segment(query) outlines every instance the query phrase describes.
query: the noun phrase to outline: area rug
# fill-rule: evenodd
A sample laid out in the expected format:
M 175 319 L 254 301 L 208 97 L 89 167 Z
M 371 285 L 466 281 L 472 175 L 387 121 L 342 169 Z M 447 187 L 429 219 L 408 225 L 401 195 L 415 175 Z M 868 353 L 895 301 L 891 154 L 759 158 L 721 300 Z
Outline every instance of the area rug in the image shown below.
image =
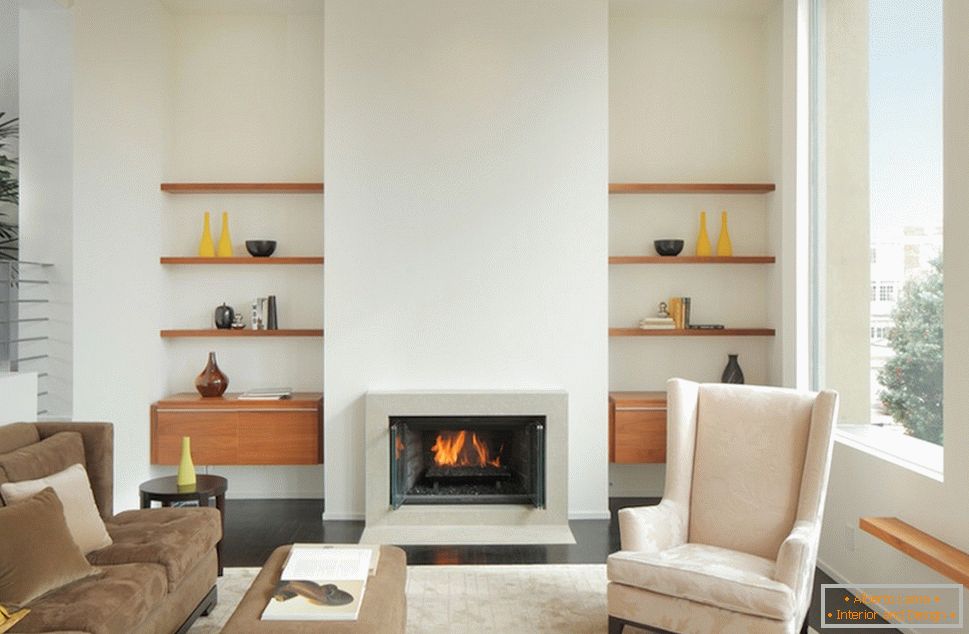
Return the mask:
M 607 632 L 605 565 L 600 564 L 582 565 L 409 566 L 406 591 L 408 608 L 408 634 L 444 634 L 452 632 L 515 632 L 595 634 Z M 214 634 L 220 631 L 258 572 L 259 568 L 227 568 L 218 582 L 219 603 L 210 616 L 199 618 L 189 631 L 193 634 Z
M 606 566 L 601 564 L 561 564 L 563 565 L 409 566 L 406 590 L 408 609 L 408 634 L 495 633 L 601 634 L 607 632 L 606 583 Z M 219 604 L 210 616 L 198 619 L 189 632 L 193 634 L 215 634 L 220 631 L 258 572 L 259 568 L 227 568 L 218 582 Z M 627 627 L 624 634 L 632 634 L 641 630 Z

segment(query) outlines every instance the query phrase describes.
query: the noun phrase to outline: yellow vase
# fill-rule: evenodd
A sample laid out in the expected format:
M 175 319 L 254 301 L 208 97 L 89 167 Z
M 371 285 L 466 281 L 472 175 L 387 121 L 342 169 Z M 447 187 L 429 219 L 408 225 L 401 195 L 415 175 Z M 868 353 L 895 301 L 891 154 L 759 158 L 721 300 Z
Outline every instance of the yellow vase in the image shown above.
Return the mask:
M 229 231 L 228 220 L 228 216 L 227 212 L 223 211 L 222 216 L 222 222 L 221 235 L 219 240 L 216 254 L 219 257 L 231 257 L 233 254 L 231 237 Z
M 181 457 L 176 478 L 176 483 L 178 487 L 193 487 L 196 483 L 196 475 L 194 465 L 192 461 L 190 447 L 190 437 L 184 436 L 182 439 Z
M 727 213 L 724 209 L 721 216 L 721 228 L 717 244 L 716 253 L 717 256 L 727 257 L 732 256 L 732 245 L 728 229 Z
M 696 255 L 702 257 L 708 257 L 712 255 L 712 246 L 707 232 L 706 223 L 706 212 L 702 211 L 700 215 L 700 227 L 696 247 Z
M 210 226 L 210 214 L 207 210 L 204 214 L 203 232 L 198 249 L 198 255 L 201 257 L 215 257 L 215 246 L 212 238 Z

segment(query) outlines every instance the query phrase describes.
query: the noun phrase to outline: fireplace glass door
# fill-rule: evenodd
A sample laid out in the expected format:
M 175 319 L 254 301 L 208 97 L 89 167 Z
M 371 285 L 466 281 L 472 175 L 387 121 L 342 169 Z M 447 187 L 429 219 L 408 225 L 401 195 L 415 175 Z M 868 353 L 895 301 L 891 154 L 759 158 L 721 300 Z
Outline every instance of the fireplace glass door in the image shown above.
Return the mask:
M 390 503 L 395 510 L 403 504 L 521 504 L 545 508 L 545 416 L 392 416 L 390 420 Z

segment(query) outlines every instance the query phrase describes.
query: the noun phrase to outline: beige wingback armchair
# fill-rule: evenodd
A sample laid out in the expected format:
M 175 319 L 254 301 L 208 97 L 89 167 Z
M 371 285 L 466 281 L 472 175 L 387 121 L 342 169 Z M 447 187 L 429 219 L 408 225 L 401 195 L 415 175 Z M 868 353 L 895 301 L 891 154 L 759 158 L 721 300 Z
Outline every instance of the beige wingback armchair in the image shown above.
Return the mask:
M 664 497 L 658 506 L 621 509 L 619 517 L 622 550 L 608 557 L 608 604 L 610 633 L 620 633 L 626 624 L 679 633 L 793 633 L 803 626 L 810 603 L 837 409 L 837 393 L 830 391 L 815 393 L 767 387 L 695 383 L 675 378 L 668 383 L 668 457 Z

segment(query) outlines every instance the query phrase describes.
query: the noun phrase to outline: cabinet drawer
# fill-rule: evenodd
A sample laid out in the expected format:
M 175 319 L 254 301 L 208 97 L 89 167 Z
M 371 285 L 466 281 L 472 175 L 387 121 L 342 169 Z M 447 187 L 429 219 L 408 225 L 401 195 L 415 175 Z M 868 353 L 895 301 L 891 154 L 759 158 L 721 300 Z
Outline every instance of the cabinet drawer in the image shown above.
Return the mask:
M 238 415 L 234 412 L 184 411 L 170 411 L 158 410 L 153 422 L 152 445 L 152 464 L 176 465 L 180 460 L 182 436 L 191 437 L 191 451 L 193 462 L 198 465 L 212 464 L 217 465 L 237 464 L 238 450 Z
M 666 439 L 667 417 L 666 409 L 636 409 L 622 410 L 617 407 L 614 413 L 614 463 L 666 463 Z
M 283 415 L 279 413 L 245 412 L 239 414 L 238 458 L 240 464 L 266 465 L 275 464 L 317 464 L 321 462 L 320 437 L 317 412 L 309 411 L 292 411 Z
M 151 464 L 175 465 L 179 462 L 182 436 L 190 436 L 193 462 L 197 465 L 301 465 L 322 463 L 321 420 L 320 409 L 300 409 L 294 408 L 262 411 L 255 409 L 166 409 L 152 406 L 152 435 Z

